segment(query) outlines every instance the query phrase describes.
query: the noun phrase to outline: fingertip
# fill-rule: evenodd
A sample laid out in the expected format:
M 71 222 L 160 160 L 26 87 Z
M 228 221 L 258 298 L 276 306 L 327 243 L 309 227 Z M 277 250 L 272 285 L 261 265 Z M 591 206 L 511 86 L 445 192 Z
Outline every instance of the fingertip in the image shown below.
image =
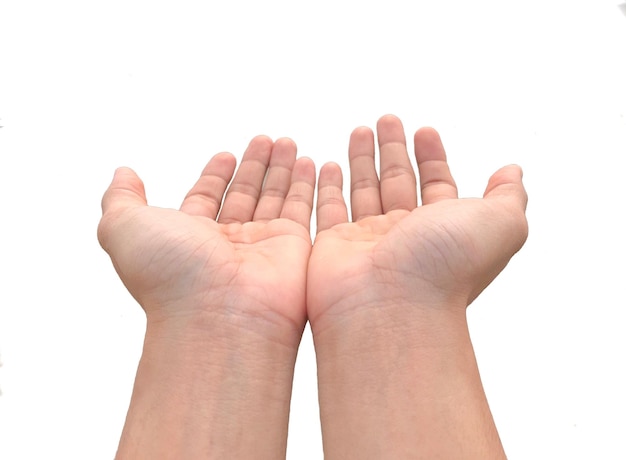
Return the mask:
M 369 127 L 365 126 L 359 126 L 353 130 L 351 134 L 351 138 L 354 139 L 373 138 L 373 132 Z
M 523 175 L 523 171 L 520 165 L 514 164 L 510 164 L 502 167 L 493 174 L 492 177 L 498 177 L 500 181 L 513 183 L 517 182 L 521 182 Z
M 401 123 L 401 122 L 400 118 L 393 114 L 385 114 L 378 119 L 377 123 L 377 127 L 379 128 L 386 125 L 393 124 Z
M 350 135 L 348 153 L 349 160 L 352 162 L 356 157 L 365 157 L 370 158 L 373 163 L 375 152 L 374 141 L 374 133 L 370 128 L 363 126 L 354 129 Z M 350 167 L 352 170 L 352 163 Z
M 269 136 L 262 134 L 254 136 L 251 140 L 250 144 L 254 143 L 257 144 L 267 144 L 272 145 L 274 142 Z
M 236 159 L 235 155 L 230 152 L 226 151 L 223 151 L 216 154 L 211 157 L 210 161 L 214 160 L 223 161 L 236 161 Z
M 274 145 L 280 145 L 283 147 L 295 150 L 297 150 L 297 145 L 294 140 L 288 137 L 281 137 L 274 141 Z M 271 141 L 271 139 L 267 138 L 268 139 Z
M 315 178 L 316 168 L 314 161 L 309 157 L 305 156 L 297 159 L 293 169 L 295 174 L 296 169 L 305 173 L 306 174 L 310 174 L 312 173 Z
M 309 163 L 313 164 L 314 167 L 314 161 L 311 157 L 307 156 L 303 156 L 298 158 L 298 161 Z
M 340 165 L 335 162 L 330 162 L 324 163 L 320 170 L 320 177 L 319 181 L 321 186 L 331 184 L 341 187 L 343 184 L 343 176 L 342 171 Z
M 514 198 L 523 209 L 526 209 L 528 198 L 525 188 L 522 181 L 523 171 L 519 165 L 513 164 L 502 167 L 496 171 L 490 178 L 484 194 L 484 198 L 493 197 L 507 197 Z
M 145 191 L 143 182 L 135 172 L 134 170 L 128 167 L 118 167 L 114 172 L 113 178 L 111 183 L 104 194 L 101 203 L 102 211 L 105 213 L 115 206 L 125 205 L 126 206 L 134 204 L 146 204 Z
M 297 159 L 294 165 L 292 173 L 292 182 L 304 182 L 310 185 L 314 194 L 314 189 L 316 182 L 316 169 L 314 161 L 308 157 L 302 157 Z
M 419 165 L 433 160 L 447 162 L 447 155 L 440 136 L 437 130 L 431 127 L 427 126 L 418 129 L 414 135 L 414 147 L 415 157 L 419 168 Z
M 273 144 L 271 154 L 270 165 L 277 166 L 283 166 L 290 170 L 293 168 L 297 155 L 297 147 L 295 142 L 291 138 L 283 137 L 276 140 Z
M 102 203 L 104 211 L 105 202 L 109 195 L 115 190 L 121 188 L 127 187 L 134 184 L 136 185 L 140 184 L 143 191 L 143 183 L 134 170 L 128 167 L 122 166 L 121 167 L 117 167 L 114 171 L 112 179 L 103 197 Z
M 272 149 L 274 145 L 274 141 L 269 137 L 265 135 L 257 135 L 251 139 L 244 153 L 244 157 L 255 159 L 260 158 L 264 158 L 268 161 L 271 154 Z
M 508 167 L 513 169 L 517 170 L 518 173 L 521 180 L 523 177 L 523 169 L 520 165 L 516 164 L 510 164 L 512 165 L 508 165 Z
M 416 130 L 416 133 L 434 133 L 438 135 L 438 131 L 433 127 L 429 125 L 424 125 Z
M 126 177 L 126 178 L 134 176 L 138 178 L 137 174 L 136 173 L 132 168 L 124 166 L 121 166 L 116 168 L 114 172 L 113 179 L 114 181 Z
M 406 145 L 406 138 L 403 125 L 400 119 L 396 116 L 388 113 L 380 118 L 377 123 L 377 127 L 378 143 L 380 147 L 388 143 L 398 143 Z
M 124 186 L 132 187 L 136 191 L 142 193 L 144 192 L 144 185 L 142 180 L 134 170 L 129 167 L 120 167 L 115 170 L 114 176 L 114 180 L 123 182 Z
M 231 171 L 230 175 L 232 176 L 236 167 L 237 161 L 236 157 L 232 153 L 228 152 L 220 152 L 211 157 L 200 175 L 202 176 L 206 175 L 214 171 L 215 167 Z
M 434 128 L 430 126 L 423 126 L 416 130 L 414 136 L 414 140 L 420 140 L 425 138 L 428 139 L 440 139 L 440 135 L 438 131 Z
M 337 163 L 333 161 L 330 161 L 323 164 L 321 170 L 332 171 L 336 171 L 341 172 L 341 166 Z
M 437 150 L 443 150 L 443 145 L 440 134 L 435 128 L 429 126 L 425 126 L 418 129 L 415 133 L 413 138 L 414 142 L 414 146 L 416 150 L 422 149 L 427 148 L 425 149 L 432 150 L 435 146 Z

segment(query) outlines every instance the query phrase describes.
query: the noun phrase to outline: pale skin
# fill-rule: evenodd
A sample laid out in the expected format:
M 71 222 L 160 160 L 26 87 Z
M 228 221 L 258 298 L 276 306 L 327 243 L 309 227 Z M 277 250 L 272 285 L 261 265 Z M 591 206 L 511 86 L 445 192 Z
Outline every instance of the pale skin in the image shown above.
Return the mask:
M 103 198 L 103 216 L 97 233 L 104 249 L 108 252 L 123 282 L 145 311 L 147 318 L 146 337 L 132 398 L 116 459 L 159 459 L 240 458 L 277 459 L 285 456 L 292 378 L 297 349 L 306 320 L 306 271 L 311 248 L 309 225 L 315 185 L 315 168 L 310 158 L 296 159 L 296 145 L 288 139 L 271 140 L 260 135 L 252 140 L 229 187 L 237 163 L 232 155 L 224 152 L 213 157 L 177 211 L 148 206 L 142 182 L 131 169 L 120 168 Z
M 448 459 L 499 459 L 505 457 L 481 383 L 467 328 L 466 308 L 495 277 L 522 246 L 528 233 L 525 212 L 527 198 L 519 166 L 503 167 L 489 179 L 483 199 L 460 199 L 438 133 L 429 127 L 416 131 L 414 138 L 415 155 L 419 171 L 419 185 L 409 160 L 402 123 L 395 116 L 384 116 L 377 124 L 381 177 L 376 174 L 374 135 L 368 128 L 357 128 L 352 134 L 349 146 L 352 221 L 341 195 L 342 177 L 339 166 L 327 163 L 320 172 L 318 188 L 317 232 L 307 278 L 307 307 L 317 355 L 319 395 L 325 459 L 435 458 Z M 418 206 L 417 185 L 422 203 Z
M 483 198 L 459 200 L 438 133 L 429 128 L 418 130 L 414 139 L 420 186 L 408 158 L 402 123 L 393 115 L 379 119 L 380 179 L 376 171 L 374 137 L 369 128 L 357 128 L 350 137 L 351 221 L 341 193 L 342 177 L 339 166 L 327 163 L 320 171 L 317 206 L 317 235 L 313 246 L 309 237 L 315 180 L 314 164 L 306 158 L 296 160 L 296 144 L 285 138 L 274 142 L 262 135 L 252 140 L 235 175 L 235 158 L 228 153 L 214 156 L 178 211 L 148 206 L 141 181 L 131 169 L 119 169 L 104 197 L 99 240 L 111 257 L 121 279 L 146 312 L 148 330 L 117 458 L 284 458 L 293 372 L 298 344 L 307 318 L 313 331 L 317 357 L 320 406 L 325 459 L 412 458 L 505 458 L 483 389 L 467 329 L 465 308 L 499 273 L 526 239 L 525 194 L 518 166 L 503 167 L 490 178 Z

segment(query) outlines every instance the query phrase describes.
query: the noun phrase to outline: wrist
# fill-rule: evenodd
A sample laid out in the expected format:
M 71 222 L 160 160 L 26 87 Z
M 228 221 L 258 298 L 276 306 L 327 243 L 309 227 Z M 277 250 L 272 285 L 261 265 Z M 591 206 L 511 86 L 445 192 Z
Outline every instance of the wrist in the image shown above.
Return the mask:
M 501 458 L 503 453 L 482 386 L 468 330 L 464 307 L 459 304 L 447 309 L 400 305 L 354 310 L 349 319 L 337 318 L 337 326 L 328 326 L 314 336 L 318 365 L 319 396 L 325 451 L 341 458 L 344 446 L 359 446 L 363 458 L 397 457 L 405 458 L 418 452 L 426 458 L 441 456 L 447 458 Z M 469 452 L 475 445 L 483 449 L 479 452 Z
M 155 339 L 169 340 L 188 344 L 192 342 L 199 346 L 209 339 L 212 347 L 224 341 L 228 347 L 232 340 L 266 341 L 297 350 L 306 320 L 306 314 L 303 307 L 294 306 L 294 310 L 303 310 L 301 321 L 297 321 L 280 314 L 267 305 L 264 305 L 256 299 L 248 299 L 244 298 L 230 299 L 228 295 L 222 295 L 219 301 L 211 300 L 176 302 L 165 305 L 160 305 L 156 308 L 145 308 L 147 321 L 146 336 Z M 193 307 L 189 308 L 189 303 L 193 303 Z
M 294 365 L 300 337 L 294 332 L 293 337 L 277 339 L 278 333 L 273 325 L 267 324 L 260 326 L 257 321 L 254 326 L 248 324 L 252 319 L 235 319 L 211 318 L 204 315 L 200 318 L 180 318 L 157 321 L 149 318 L 147 322 L 142 358 L 161 363 L 164 371 L 175 368 L 184 374 L 195 373 L 204 380 L 205 386 L 222 380 L 214 376 L 218 373 L 230 373 L 235 376 L 240 375 L 255 376 L 261 383 L 268 379 L 273 385 L 278 377 L 290 377 Z M 287 371 L 288 376 L 283 375 Z
M 117 458 L 274 458 L 283 458 L 285 453 L 292 379 L 297 348 L 266 337 L 260 331 L 243 326 L 236 321 L 220 321 L 203 316 L 202 318 L 148 319 L 143 351 L 136 378 L 131 402 Z
M 468 302 L 461 296 L 429 296 L 424 294 L 406 293 L 399 289 L 388 287 L 379 295 L 373 287 L 364 297 L 357 294 L 343 297 L 332 305 L 321 307 L 317 306 L 312 309 L 319 314 L 308 316 L 314 338 L 321 338 L 326 335 L 332 335 L 334 330 L 359 332 L 366 336 L 376 337 L 378 331 L 387 329 L 389 333 L 395 332 L 400 337 L 411 337 L 411 347 L 421 345 L 426 347 L 447 345 L 451 341 L 458 339 L 459 333 L 467 329 L 466 311 Z M 359 324 L 359 329 L 352 328 L 349 324 Z M 406 301 L 418 297 L 420 301 Z M 398 332 L 408 332 L 399 335 Z

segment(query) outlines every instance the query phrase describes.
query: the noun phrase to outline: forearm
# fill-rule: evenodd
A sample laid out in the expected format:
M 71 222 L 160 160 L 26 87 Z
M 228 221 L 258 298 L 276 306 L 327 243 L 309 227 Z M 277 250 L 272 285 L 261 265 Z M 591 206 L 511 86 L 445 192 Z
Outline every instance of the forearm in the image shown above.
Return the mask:
M 197 459 L 201 458 L 224 459 L 238 458 L 279 459 L 285 456 L 290 399 L 296 348 L 269 339 L 260 334 L 229 325 L 204 328 L 180 328 L 161 323 L 149 323 L 129 409 L 116 459 Z
M 396 323 L 393 308 L 380 310 L 376 313 L 366 309 L 354 312 L 364 318 L 349 318 L 352 323 L 368 326 L 355 329 L 340 327 L 341 335 L 335 334 L 332 326 L 326 328 L 316 337 L 321 415 L 326 458 L 330 460 L 337 458 L 404 458 L 500 459 L 505 457 L 482 386 L 463 311 L 428 311 L 408 316 L 405 306 Z

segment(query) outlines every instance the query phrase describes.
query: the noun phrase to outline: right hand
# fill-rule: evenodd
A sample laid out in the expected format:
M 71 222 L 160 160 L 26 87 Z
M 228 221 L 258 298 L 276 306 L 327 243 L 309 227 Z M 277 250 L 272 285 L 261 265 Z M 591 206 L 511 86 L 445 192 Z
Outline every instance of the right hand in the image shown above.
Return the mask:
M 131 169 L 123 168 L 118 170 L 102 201 L 103 213 L 98 230 L 99 241 L 109 255 L 122 281 L 146 312 L 149 320 L 169 323 L 178 319 L 197 321 L 206 326 L 208 318 L 247 328 L 270 327 L 279 339 L 296 348 L 306 321 L 305 293 L 306 273 L 311 246 L 309 227 L 315 180 L 315 169 L 311 160 L 303 158 L 296 161 L 296 146 L 290 139 L 282 139 L 274 143 L 266 137 L 258 136 L 252 140 L 225 196 L 226 189 L 235 171 L 235 157 L 225 153 L 214 156 L 178 210 L 148 206 L 142 181 Z

